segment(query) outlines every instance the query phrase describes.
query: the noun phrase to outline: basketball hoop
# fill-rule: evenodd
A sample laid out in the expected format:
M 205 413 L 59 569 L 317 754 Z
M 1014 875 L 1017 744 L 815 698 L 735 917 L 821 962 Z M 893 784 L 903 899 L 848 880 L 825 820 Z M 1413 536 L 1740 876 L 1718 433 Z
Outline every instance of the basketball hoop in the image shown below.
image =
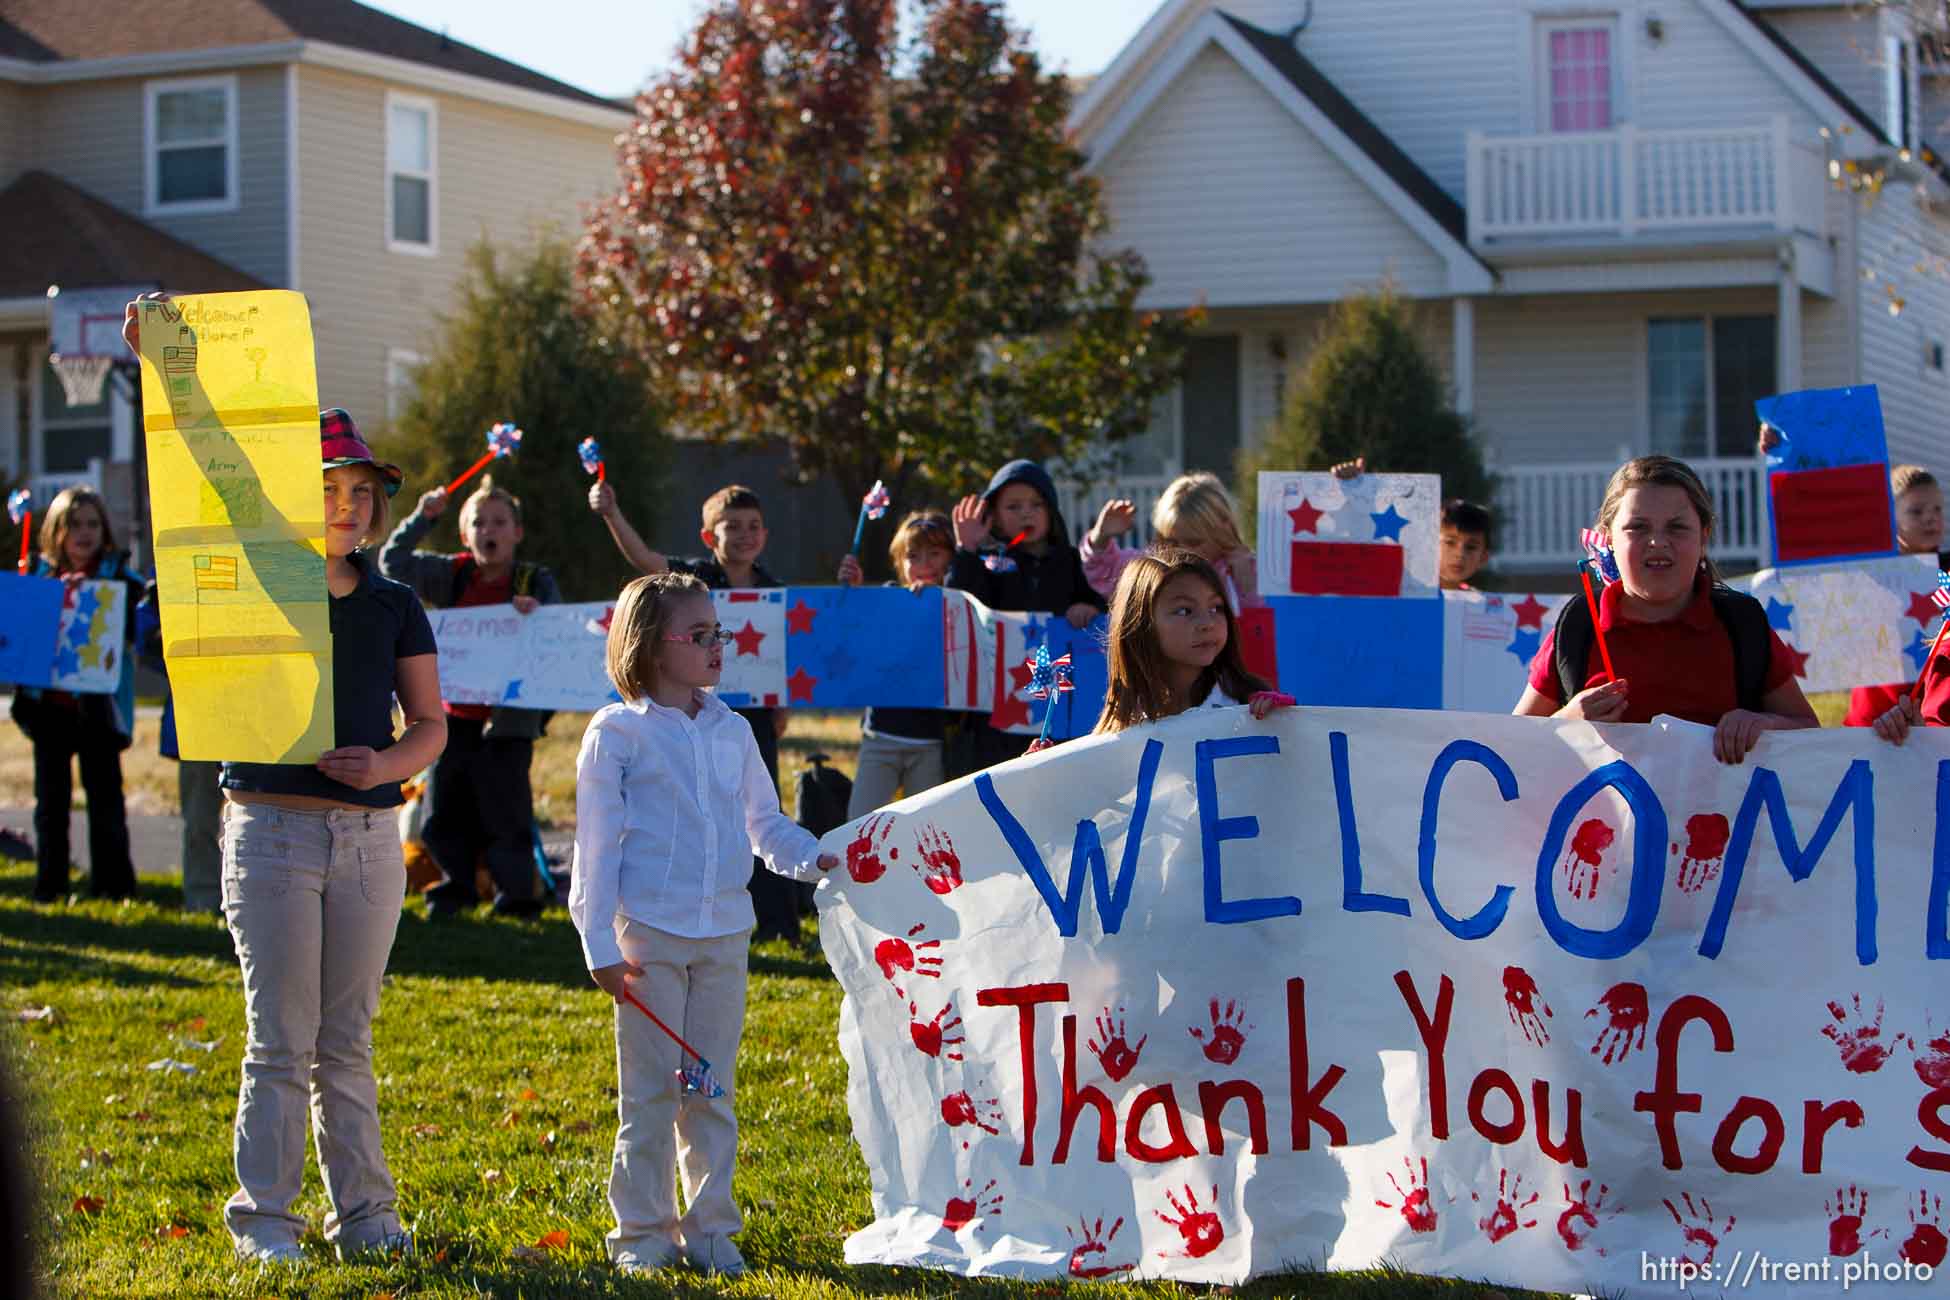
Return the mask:
M 113 358 L 106 355 L 91 355 L 69 356 L 50 354 L 48 361 L 60 381 L 68 407 L 84 407 L 97 405 L 101 402 L 105 382 L 113 363 Z

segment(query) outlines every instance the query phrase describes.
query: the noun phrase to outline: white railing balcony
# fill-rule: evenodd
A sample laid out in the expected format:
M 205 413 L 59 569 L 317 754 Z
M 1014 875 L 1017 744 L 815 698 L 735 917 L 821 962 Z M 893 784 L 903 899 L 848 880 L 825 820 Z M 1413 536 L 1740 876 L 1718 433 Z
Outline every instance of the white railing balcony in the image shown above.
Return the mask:
M 1505 570 L 1569 569 L 1582 557 L 1581 530 L 1593 524 L 1617 460 L 1496 468 L 1497 501 L 1492 565 Z M 1723 571 L 1738 572 L 1760 567 L 1765 561 L 1768 534 L 1763 466 L 1758 456 L 1688 459 L 1714 500 L 1718 517 L 1708 551 Z
M 1818 147 L 1791 139 L 1787 117 L 1776 117 L 1766 124 L 1748 127 L 1650 131 L 1624 125 L 1610 131 L 1493 138 L 1473 131 L 1467 135 L 1466 206 L 1469 241 L 1475 247 L 1537 239 L 1562 241 L 1695 231 L 1766 231 L 1826 234 L 1827 158 Z

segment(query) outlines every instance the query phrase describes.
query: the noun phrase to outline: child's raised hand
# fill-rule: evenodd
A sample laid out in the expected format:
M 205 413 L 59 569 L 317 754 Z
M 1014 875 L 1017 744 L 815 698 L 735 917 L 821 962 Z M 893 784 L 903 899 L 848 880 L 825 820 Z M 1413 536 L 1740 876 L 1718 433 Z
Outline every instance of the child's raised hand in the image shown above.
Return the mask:
M 952 517 L 957 543 L 960 548 L 973 551 L 979 549 L 990 535 L 989 526 L 983 518 L 983 505 L 980 497 L 972 494 L 963 497 L 953 508 Z
M 1613 681 L 1579 692 L 1555 713 L 1555 717 L 1595 722 L 1614 722 L 1621 719 L 1628 703 L 1628 681 L 1622 677 Z
M 594 969 L 590 972 L 592 980 L 617 1003 L 623 1003 L 628 977 L 642 977 L 643 969 L 637 964 L 626 959 L 622 961 Z
M 1124 499 L 1112 499 L 1103 506 L 1091 531 L 1091 540 L 1099 546 L 1128 532 L 1135 524 L 1137 512 L 1134 502 Z
M 152 292 L 141 295 L 126 306 L 122 337 L 130 352 L 139 357 L 139 329 L 140 303 L 147 301 L 167 302 L 171 298 L 167 292 Z
M 445 486 L 436 487 L 421 495 L 416 506 L 416 512 L 430 520 L 437 519 L 443 515 L 448 504 L 448 495 Z
M 588 499 L 589 508 L 595 513 L 606 518 L 614 514 L 616 510 L 616 500 L 613 487 L 605 480 L 599 479 L 589 490 Z
M 863 579 L 863 572 L 857 557 L 852 554 L 847 554 L 838 567 L 837 580 L 841 585 L 852 586 L 859 586 Z
M 1079 602 L 1070 606 L 1065 612 L 1065 617 L 1072 627 L 1079 629 L 1085 628 L 1096 618 L 1100 611 L 1093 605 Z
M 1759 427 L 1757 442 L 1757 451 L 1764 455 L 1773 451 L 1780 446 L 1784 439 L 1777 429 L 1763 421 Z
M 1263 720 L 1272 712 L 1278 709 L 1293 707 L 1297 702 L 1294 697 L 1277 691 L 1267 690 L 1254 693 L 1247 703 L 1252 716 L 1257 720 Z
M 1910 729 L 1922 723 L 1920 707 L 1914 697 L 1906 691 L 1897 703 L 1874 720 L 1873 729 L 1879 737 L 1897 746 L 1903 744 Z
M 1365 456 L 1349 461 L 1342 462 L 1334 465 L 1330 471 L 1335 477 L 1345 480 L 1349 480 L 1360 477 L 1366 472 Z
M 532 613 L 540 606 L 540 601 L 533 596 L 521 595 L 514 595 L 511 600 L 512 605 L 517 613 L 524 616 Z
M 318 770 L 329 778 L 354 789 L 367 790 L 381 784 L 383 779 L 379 769 L 379 755 L 370 746 L 348 746 L 332 749 L 322 754 L 315 764 Z

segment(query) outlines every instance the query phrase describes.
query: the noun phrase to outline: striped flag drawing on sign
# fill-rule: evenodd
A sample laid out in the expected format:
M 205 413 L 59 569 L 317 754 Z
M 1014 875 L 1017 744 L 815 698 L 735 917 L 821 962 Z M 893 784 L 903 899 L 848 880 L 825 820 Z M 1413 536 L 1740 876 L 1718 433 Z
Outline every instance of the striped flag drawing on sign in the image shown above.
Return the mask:
M 193 566 L 195 589 L 199 591 L 209 590 L 238 591 L 238 570 L 236 557 L 205 555 L 194 556 Z

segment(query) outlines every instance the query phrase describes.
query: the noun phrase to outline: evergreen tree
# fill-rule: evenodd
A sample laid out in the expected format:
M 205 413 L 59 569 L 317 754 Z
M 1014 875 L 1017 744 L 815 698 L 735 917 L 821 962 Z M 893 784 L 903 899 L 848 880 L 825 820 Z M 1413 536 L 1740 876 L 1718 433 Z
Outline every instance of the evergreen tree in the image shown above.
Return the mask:
M 647 533 L 654 527 L 665 444 L 643 364 L 577 310 L 572 248 L 559 236 L 546 233 L 519 251 L 498 251 L 484 241 L 471 248 L 455 312 L 442 318 L 432 354 L 416 375 L 416 390 L 386 444 L 409 474 L 394 515 L 402 518 L 420 492 L 451 479 L 483 454 L 486 431 L 497 421 L 512 421 L 525 432 L 517 454 L 494 462 L 487 472 L 522 500 L 525 534 L 518 557 L 550 566 L 569 600 L 599 599 L 613 594 L 632 573 L 585 502 L 592 479 L 581 467 L 576 448 L 583 437 L 596 437 L 626 515 Z M 466 483 L 424 546 L 458 550 L 458 507 L 479 479 Z

